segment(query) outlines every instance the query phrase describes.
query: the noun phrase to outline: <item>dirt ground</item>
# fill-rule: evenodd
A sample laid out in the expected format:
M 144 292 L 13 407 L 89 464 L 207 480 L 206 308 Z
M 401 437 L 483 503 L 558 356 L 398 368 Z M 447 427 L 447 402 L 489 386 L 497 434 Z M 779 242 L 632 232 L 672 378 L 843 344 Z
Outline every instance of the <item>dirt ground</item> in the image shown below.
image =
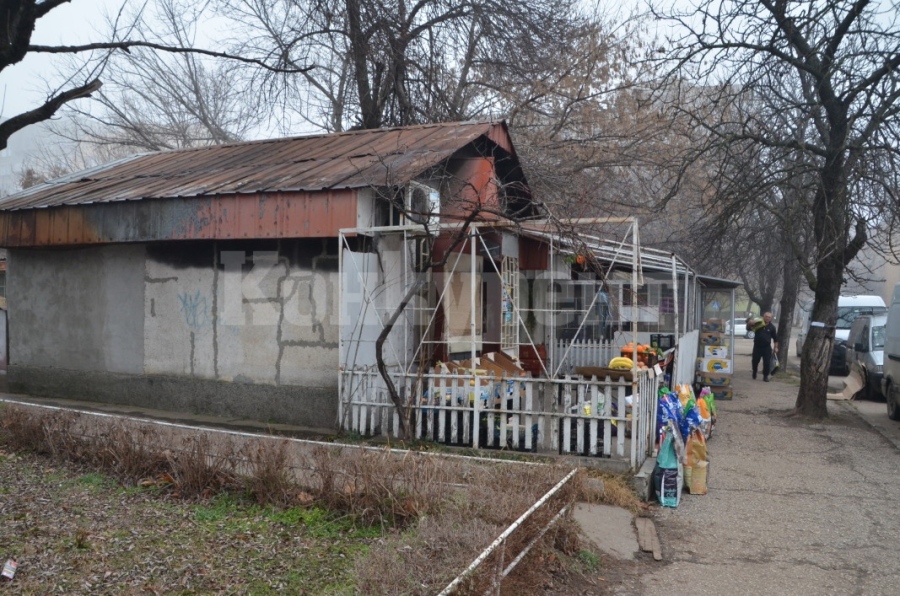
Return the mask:
M 106 476 L 72 464 L 60 464 L 41 456 L 0 451 L 0 560 L 16 559 L 18 566 L 13 580 L 0 579 L 0 592 L 24 594 L 65 593 L 69 594 L 174 593 L 239 593 L 354 594 L 354 560 L 378 544 L 382 531 L 328 518 L 322 510 L 283 513 L 218 496 L 202 503 L 183 502 L 151 487 L 126 488 Z M 612 595 L 618 586 L 640 571 L 642 563 L 616 561 L 583 542 L 569 557 L 553 547 L 535 549 L 504 582 L 503 593 L 561 595 L 584 594 Z

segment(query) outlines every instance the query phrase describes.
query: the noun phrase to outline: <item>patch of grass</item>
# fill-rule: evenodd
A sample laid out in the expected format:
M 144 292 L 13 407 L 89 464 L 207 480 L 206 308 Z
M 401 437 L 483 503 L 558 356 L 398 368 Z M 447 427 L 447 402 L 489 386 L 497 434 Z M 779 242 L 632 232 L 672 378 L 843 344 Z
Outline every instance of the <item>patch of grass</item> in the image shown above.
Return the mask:
M 231 517 L 240 509 L 238 500 L 233 494 L 227 493 L 223 493 L 214 497 L 210 502 L 194 506 L 193 511 L 194 522 L 207 524 L 221 522 Z
M 88 473 L 78 478 L 77 483 L 89 489 L 97 491 L 112 488 L 116 486 L 116 482 L 103 474 L 97 473 Z
M 581 550 L 576 554 L 577 559 L 584 567 L 587 571 L 592 572 L 596 571 L 599 567 L 600 560 L 596 554 L 588 550 Z

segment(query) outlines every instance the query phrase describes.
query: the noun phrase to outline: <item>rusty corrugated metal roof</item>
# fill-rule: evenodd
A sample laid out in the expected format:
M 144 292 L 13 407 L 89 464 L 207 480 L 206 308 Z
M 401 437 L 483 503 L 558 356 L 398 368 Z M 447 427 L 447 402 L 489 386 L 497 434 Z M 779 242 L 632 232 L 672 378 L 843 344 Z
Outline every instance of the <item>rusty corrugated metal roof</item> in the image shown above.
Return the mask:
M 505 123 L 477 122 L 458 122 L 266 140 L 136 155 L 39 185 L 0 200 L 0 211 L 4 211 L 146 199 L 194 197 L 253 193 L 331 190 L 402 184 L 442 161 L 480 136 L 485 136 L 513 154 Z

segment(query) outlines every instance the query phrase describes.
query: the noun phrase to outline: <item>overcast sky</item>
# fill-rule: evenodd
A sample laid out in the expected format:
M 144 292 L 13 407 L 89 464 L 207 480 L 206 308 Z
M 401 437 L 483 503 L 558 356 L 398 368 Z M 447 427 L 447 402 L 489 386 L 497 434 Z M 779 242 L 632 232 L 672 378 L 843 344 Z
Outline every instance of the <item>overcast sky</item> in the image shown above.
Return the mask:
M 104 26 L 107 15 L 115 15 L 126 0 L 72 0 L 54 9 L 39 21 L 32 40 L 32 44 L 49 45 L 68 45 L 103 40 L 104 36 L 98 33 Z M 28 54 L 22 62 L 6 69 L 0 75 L 0 120 L 8 118 L 39 106 L 48 96 L 48 82 L 54 75 L 54 62 L 60 60 L 60 56 L 44 54 Z M 628 7 L 644 6 L 644 0 L 617 0 L 612 4 L 614 12 L 624 13 Z M 600 6 L 610 7 L 609 0 L 584 0 L 588 2 L 600 2 Z
M 83 43 L 91 40 L 96 41 L 100 38 L 94 33 L 102 27 L 105 14 L 116 11 L 122 0 L 73 0 L 54 9 L 39 21 L 32 40 L 32 44 L 51 45 Z M 53 73 L 52 59 L 50 55 L 28 54 L 22 62 L 6 69 L 0 75 L 0 99 L 2 103 L 1 118 L 5 119 L 38 106 L 46 97 L 47 85 L 42 81 Z

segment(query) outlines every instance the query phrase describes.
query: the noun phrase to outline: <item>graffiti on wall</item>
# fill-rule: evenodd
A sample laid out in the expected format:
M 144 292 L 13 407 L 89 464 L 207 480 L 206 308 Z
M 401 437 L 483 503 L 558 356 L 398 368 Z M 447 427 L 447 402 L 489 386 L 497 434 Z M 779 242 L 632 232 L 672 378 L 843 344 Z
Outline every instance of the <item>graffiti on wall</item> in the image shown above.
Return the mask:
M 183 292 L 178 295 L 180 306 L 180 311 L 184 318 L 185 323 L 192 329 L 200 330 L 211 322 L 209 303 L 206 297 L 198 290 L 193 293 Z

